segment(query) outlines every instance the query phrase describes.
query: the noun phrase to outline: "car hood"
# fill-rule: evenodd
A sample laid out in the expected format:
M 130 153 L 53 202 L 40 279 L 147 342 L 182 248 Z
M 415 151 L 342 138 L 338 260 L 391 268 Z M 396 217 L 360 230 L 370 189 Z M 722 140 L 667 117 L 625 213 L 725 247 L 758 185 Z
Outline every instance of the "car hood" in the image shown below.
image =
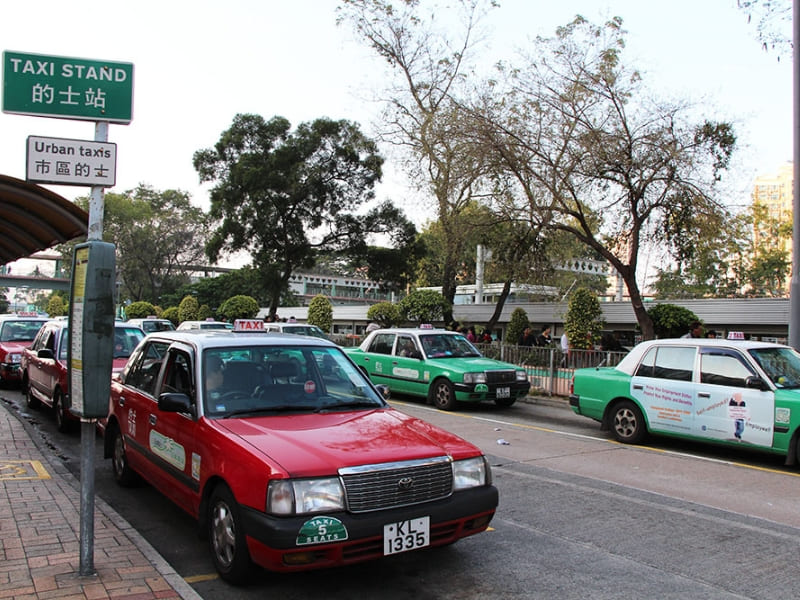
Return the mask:
M 32 340 L 26 341 L 7 341 L 0 343 L 0 345 L 6 352 L 11 353 L 20 353 L 27 348 L 31 346 Z
M 423 421 L 406 415 L 392 408 L 353 412 L 216 420 L 212 422 L 277 463 L 292 477 L 329 475 L 344 467 L 449 455 L 456 459 L 480 455 L 480 449 L 452 434 Z

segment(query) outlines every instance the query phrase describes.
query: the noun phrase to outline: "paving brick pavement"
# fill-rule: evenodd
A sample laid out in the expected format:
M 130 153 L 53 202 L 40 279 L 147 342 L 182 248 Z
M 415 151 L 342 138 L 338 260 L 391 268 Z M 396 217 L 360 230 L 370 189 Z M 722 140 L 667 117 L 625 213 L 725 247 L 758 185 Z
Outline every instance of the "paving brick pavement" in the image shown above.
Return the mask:
M 28 600 L 33 599 L 98 599 L 144 600 L 153 598 L 199 600 L 199 596 L 141 536 L 109 506 L 99 498 L 95 498 L 93 557 L 94 575 L 80 575 L 80 483 L 59 460 L 36 442 L 29 429 L 4 402 L 0 402 L 0 536 L 0 599 Z

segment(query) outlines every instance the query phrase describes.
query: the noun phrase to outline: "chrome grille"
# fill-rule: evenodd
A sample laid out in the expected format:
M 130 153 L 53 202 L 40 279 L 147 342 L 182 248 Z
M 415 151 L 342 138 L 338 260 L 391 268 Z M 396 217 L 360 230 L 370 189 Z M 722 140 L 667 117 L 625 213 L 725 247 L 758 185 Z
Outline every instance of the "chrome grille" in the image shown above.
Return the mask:
M 512 383 L 516 381 L 516 372 L 513 370 L 497 370 L 493 371 L 486 371 L 486 377 L 487 383 Z
M 443 498 L 452 494 L 453 478 L 451 459 L 445 456 L 429 459 L 372 465 L 341 469 L 339 473 L 344 484 L 348 509 L 352 512 L 365 512 L 411 505 Z

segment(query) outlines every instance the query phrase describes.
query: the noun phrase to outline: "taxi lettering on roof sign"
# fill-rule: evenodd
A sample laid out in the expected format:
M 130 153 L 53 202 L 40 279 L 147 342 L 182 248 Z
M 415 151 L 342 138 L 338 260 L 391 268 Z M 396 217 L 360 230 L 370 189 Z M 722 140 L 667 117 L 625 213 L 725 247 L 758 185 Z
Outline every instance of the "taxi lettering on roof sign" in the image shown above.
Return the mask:
M 263 320 L 255 319 L 236 319 L 234 322 L 234 331 L 264 331 L 265 329 Z
M 301 335 L 246 335 L 200 329 L 152 332 L 137 347 L 122 374 L 112 380 L 103 456 L 111 459 L 113 476 L 121 486 L 134 484 L 140 476 L 158 488 L 204 527 L 212 560 L 221 577 L 233 583 L 246 583 L 252 563 L 270 570 L 286 572 L 346 565 L 428 547 L 444 546 L 487 529 L 500 499 L 492 480 L 490 463 L 479 448 L 451 433 L 390 407 L 384 397 L 386 390 L 375 387 L 339 346 L 327 340 Z M 236 322 L 238 331 L 262 331 L 263 321 L 243 319 Z
M 732 331 L 728 333 L 727 339 L 732 340 L 744 340 L 745 338 L 744 334 L 745 333 L 741 332 Z

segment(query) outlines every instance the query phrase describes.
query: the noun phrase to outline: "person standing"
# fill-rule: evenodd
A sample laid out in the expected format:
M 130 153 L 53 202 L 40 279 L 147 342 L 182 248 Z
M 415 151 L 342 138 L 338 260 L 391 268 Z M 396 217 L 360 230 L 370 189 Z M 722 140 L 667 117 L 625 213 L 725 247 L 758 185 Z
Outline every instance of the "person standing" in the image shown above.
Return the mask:
M 552 342 L 552 338 L 550 336 L 550 326 L 544 326 L 539 334 L 536 338 L 536 346 L 543 347 L 549 346 Z
M 562 355 L 560 366 L 563 367 L 567 367 L 569 363 L 569 351 L 570 353 L 569 339 L 565 331 L 561 336 L 560 340 L 560 344 Z
M 702 324 L 698 321 L 693 321 L 690 325 L 690 331 L 680 337 L 685 338 L 703 338 L 703 328 Z
M 533 345 L 534 339 L 530 326 L 526 326 L 523 331 L 518 341 L 518 346 L 525 346 L 529 347 Z

